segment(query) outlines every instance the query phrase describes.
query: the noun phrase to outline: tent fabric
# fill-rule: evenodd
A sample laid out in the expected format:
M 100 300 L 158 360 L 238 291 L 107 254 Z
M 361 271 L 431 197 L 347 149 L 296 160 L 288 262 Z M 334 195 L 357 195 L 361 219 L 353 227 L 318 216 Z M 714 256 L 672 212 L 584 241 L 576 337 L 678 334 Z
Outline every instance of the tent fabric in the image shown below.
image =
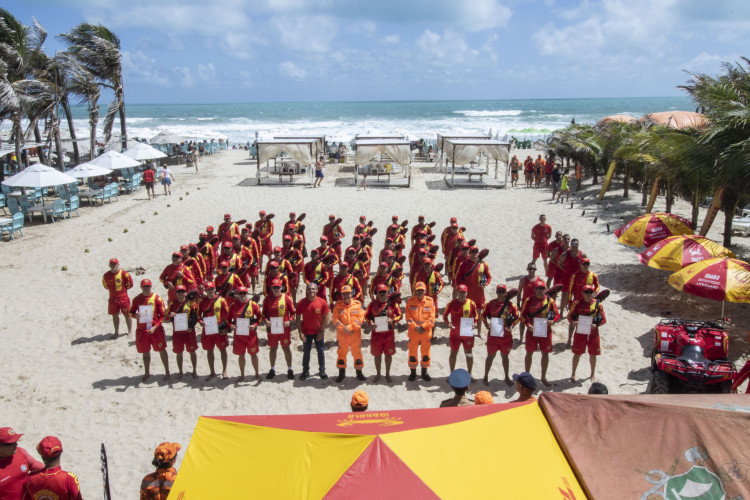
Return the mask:
M 378 153 L 389 156 L 397 163 L 401 165 L 410 165 L 412 157 L 410 141 L 398 139 L 355 139 L 354 144 L 356 149 L 354 163 L 357 165 L 362 165 L 367 163 Z
M 256 144 L 259 163 L 263 163 L 275 157 L 283 151 L 290 157 L 302 165 L 311 165 L 315 163 L 315 146 L 317 139 L 283 139 L 268 141 L 257 141 Z
M 709 121 L 705 115 L 699 113 L 687 111 L 666 111 L 647 114 L 640 118 L 637 122 L 644 123 L 653 123 L 664 126 L 678 129 L 689 128 L 700 128 L 708 125 Z
M 610 123 L 632 123 L 637 122 L 637 118 L 627 115 L 618 114 L 616 115 L 610 115 L 605 117 L 601 119 L 597 122 L 597 126 L 604 125 Z
M 30 187 L 28 188 L 47 187 L 73 183 L 77 183 L 77 179 L 54 168 L 46 166 L 40 163 L 35 163 L 3 181 L 2 184 L 11 187 Z
M 227 498 L 250 495 L 259 498 L 462 498 L 584 498 L 583 491 L 536 402 L 524 404 L 502 404 L 455 408 L 310 415 L 216 417 L 200 417 L 181 465 L 171 496 L 182 498 Z
M 286 135 L 284 136 L 274 136 L 274 140 L 298 140 L 315 139 L 316 143 L 317 152 L 321 153 L 325 151 L 326 143 L 326 135 Z
M 470 163 L 477 155 L 481 153 L 492 159 L 505 163 L 509 162 L 509 144 L 494 140 L 488 139 L 449 139 L 445 141 L 445 149 L 448 160 L 452 160 L 455 164 L 462 165 Z
M 554 393 L 543 393 L 539 402 L 561 447 L 572 464 L 588 496 L 592 498 L 695 498 L 710 499 L 750 497 L 750 482 L 746 479 L 750 469 L 750 406 L 745 395 L 673 395 L 595 396 Z
M 477 140 L 489 139 L 493 138 L 488 134 L 480 135 L 473 135 L 469 134 L 463 135 L 447 135 L 437 134 L 436 150 L 443 151 L 445 148 L 445 141 L 452 139 L 462 139 Z

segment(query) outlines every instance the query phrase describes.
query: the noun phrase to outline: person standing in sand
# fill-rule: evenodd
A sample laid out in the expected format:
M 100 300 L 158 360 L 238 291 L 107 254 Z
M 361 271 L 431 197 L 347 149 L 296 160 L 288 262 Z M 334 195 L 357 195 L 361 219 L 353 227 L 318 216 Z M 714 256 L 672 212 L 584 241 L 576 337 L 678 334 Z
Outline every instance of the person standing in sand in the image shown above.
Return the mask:
M 234 332 L 233 353 L 238 356 L 240 375 L 238 382 L 243 382 L 245 378 L 245 352 L 251 356 L 251 363 L 254 369 L 256 381 L 260 381 L 258 357 L 259 347 L 257 329 L 262 317 L 259 305 L 249 297 L 248 288 L 240 287 L 237 291 L 237 299 L 231 307 L 229 313 L 230 331 Z
M 392 357 L 395 352 L 395 332 L 396 324 L 402 319 L 402 313 L 398 303 L 390 299 L 388 293 L 388 286 L 384 284 L 379 284 L 376 289 L 376 299 L 371 302 L 367 309 L 365 316 L 366 321 L 372 327 L 371 338 L 371 353 L 374 357 L 376 372 L 374 382 L 378 382 L 381 376 L 381 361 L 385 353 L 385 378 L 388 383 L 392 382 L 390 371 Z
M 195 330 L 199 312 L 197 303 L 192 300 L 187 300 L 187 291 L 184 285 L 178 285 L 175 289 L 176 297 L 176 301 L 170 301 L 168 305 L 167 318 L 173 325 L 173 334 L 172 338 L 173 346 L 173 351 L 176 355 L 177 364 L 179 373 L 178 379 L 182 379 L 183 375 L 183 353 L 186 349 L 189 354 L 192 366 L 192 374 L 193 378 L 197 378 L 197 357 L 196 352 L 198 347 Z
M 312 188 L 319 187 L 322 182 L 324 178 L 324 170 L 325 162 L 324 157 L 325 156 L 321 155 L 314 165 L 315 179 Z
M 299 379 L 303 381 L 310 377 L 310 361 L 312 346 L 314 342 L 317 354 L 319 370 L 318 374 L 321 379 L 328 379 L 325 369 L 324 332 L 330 319 L 330 310 L 325 300 L 317 295 L 317 284 L 309 283 L 306 288 L 306 296 L 298 302 L 296 309 L 296 325 L 300 339 L 303 343 L 303 370 Z
M 496 288 L 497 298 L 490 301 L 482 313 L 482 320 L 488 332 L 486 341 L 487 355 L 483 380 L 484 385 L 489 385 L 489 374 L 496 354 L 500 350 L 505 383 L 510 386 L 511 381 L 508 375 L 509 369 L 509 353 L 513 346 L 513 338 L 512 329 L 519 321 L 519 312 L 511 300 L 506 300 L 507 288 L 504 284 L 498 284 Z M 494 324 L 492 319 L 498 319 Z
M 521 164 L 516 155 L 514 154 L 512 159 L 510 163 L 511 173 L 511 183 L 512 187 L 516 187 L 519 179 L 519 171 L 521 168 Z
M 539 217 L 539 223 L 534 225 L 531 230 L 531 239 L 534 241 L 532 255 L 532 262 L 535 264 L 538 258 L 542 258 L 545 271 L 546 274 L 548 264 L 547 257 L 547 249 L 548 241 L 552 234 L 551 227 L 546 222 L 546 215 L 542 214 Z
M 536 274 L 537 266 L 533 263 L 529 263 L 527 266 L 527 270 L 528 274 L 520 279 L 517 289 L 519 292 L 516 297 L 516 306 L 519 310 L 522 303 L 528 298 L 534 295 L 534 287 L 537 280 Z M 522 320 L 519 327 L 520 332 L 519 335 L 519 341 L 524 342 L 525 324 Z
M 162 324 L 165 314 L 165 306 L 163 300 L 156 294 L 152 292 L 152 282 L 148 279 L 143 279 L 140 285 L 142 293 L 135 297 L 131 306 L 130 315 L 137 319 L 136 338 L 135 342 L 137 351 L 142 354 L 144 367 L 144 374 L 141 380 L 145 382 L 150 378 L 150 350 L 158 352 L 165 371 L 165 380 L 169 380 L 170 376 L 165 334 Z
M 443 320 L 450 327 L 449 342 L 450 347 L 449 362 L 451 373 L 455 370 L 459 347 L 463 346 L 466 359 L 467 369 L 470 375 L 473 367 L 473 356 L 472 351 L 474 343 L 474 333 L 478 320 L 478 315 L 477 308 L 473 301 L 467 297 L 468 289 L 465 284 L 457 286 L 457 298 L 450 302 L 446 307 L 443 314 Z
M 128 336 L 132 336 L 132 321 L 129 315 L 130 301 L 127 291 L 133 287 L 133 281 L 131 275 L 126 271 L 120 269 L 118 258 L 112 258 L 109 262 L 110 270 L 103 274 L 102 284 L 109 292 L 108 314 L 112 316 L 114 331 L 113 338 L 117 338 L 119 334 L 120 314 L 124 316 L 128 331 Z
M 205 296 L 198 306 L 201 316 L 200 322 L 203 326 L 201 337 L 201 347 L 206 351 L 210 372 L 206 380 L 212 380 L 216 375 L 214 364 L 214 348 L 219 348 L 222 366 L 222 378 L 227 378 L 227 350 L 228 345 L 227 330 L 227 321 L 229 313 L 228 305 L 225 299 L 216 293 L 216 285 L 210 281 L 205 283 Z
M 416 381 L 416 367 L 421 363 L 421 378 L 427 382 L 431 381 L 431 376 L 427 373 L 431 363 L 430 350 L 435 320 L 435 304 L 432 298 L 426 295 L 426 284 L 420 281 L 415 284 L 414 296 L 409 298 L 406 303 L 405 319 L 408 325 L 408 365 L 410 369 L 409 381 Z M 422 356 L 420 360 L 419 355 L 420 348 Z
M 364 365 L 361 350 L 361 330 L 365 317 L 365 310 L 359 300 L 353 299 L 351 286 L 342 286 L 341 291 L 341 300 L 335 303 L 332 312 L 332 321 L 336 328 L 338 345 L 337 354 L 337 365 L 339 372 L 336 382 L 340 383 L 346 376 L 347 352 L 351 351 L 354 366 L 357 379 L 364 382 L 366 378 L 362 371 Z
M 282 292 L 282 282 L 278 279 L 274 279 L 271 284 L 271 294 L 264 299 L 262 307 L 262 313 L 264 321 L 268 329 L 269 358 L 271 367 L 266 377 L 269 381 L 275 377 L 275 364 L 278 347 L 280 343 L 287 365 L 287 378 L 293 381 L 294 375 L 292 367 L 291 336 L 292 321 L 295 316 L 295 308 L 290 295 Z
M 596 383 L 595 371 L 596 365 L 596 357 L 601 354 L 599 328 L 606 323 L 606 317 L 602 303 L 594 297 L 595 290 L 593 285 L 585 285 L 583 289 L 583 298 L 572 303 L 568 316 L 568 320 L 572 329 L 576 330 L 573 341 L 572 350 L 573 354 L 571 382 L 575 382 L 575 373 L 581 356 L 588 349 L 591 371 L 589 379 Z M 582 317 L 586 320 L 584 324 Z
M 173 176 L 171 171 L 168 167 L 166 163 L 163 163 L 161 170 L 161 183 L 164 188 L 164 192 L 165 196 L 171 195 L 171 186 L 173 183 Z
M 154 185 L 156 178 L 155 170 L 153 166 L 149 166 L 143 173 L 142 180 L 146 188 L 147 194 L 149 200 L 156 197 L 154 190 Z
M 538 277 L 534 285 L 535 295 L 523 301 L 520 313 L 521 318 L 526 324 L 526 330 L 525 347 L 526 351 L 525 362 L 525 371 L 530 370 L 534 352 L 541 349 L 541 382 L 549 386 L 546 376 L 549 360 L 549 354 L 552 350 L 552 337 L 551 328 L 561 317 L 554 299 L 546 295 L 546 287 L 544 281 Z

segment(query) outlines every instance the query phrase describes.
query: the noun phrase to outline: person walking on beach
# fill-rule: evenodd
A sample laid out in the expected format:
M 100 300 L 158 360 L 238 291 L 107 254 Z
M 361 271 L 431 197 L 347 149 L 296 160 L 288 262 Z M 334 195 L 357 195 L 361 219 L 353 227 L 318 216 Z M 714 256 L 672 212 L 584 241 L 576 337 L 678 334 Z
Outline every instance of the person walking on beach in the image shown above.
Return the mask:
M 161 183 L 164 188 L 164 192 L 165 196 L 171 195 L 171 186 L 173 183 L 173 176 L 171 171 L 168 167 L 166 163 L 163 163 L 161 170 Z
M 530 370 L 534 352 L 541 349 L 541 382 L 549 386 L 546 376 L 549 360 L 549 354 L 552 350 L 552 335 L 551 328 L 561 317 L 554 299 L 546 295 L 546 286 L 542 279 L 538 278 L 534 285 L 535 294 L 523 302 L 520 313 L 521 318 L 526 324 L 526 330 L 525 347 L 526 351 L 525 360 L 525 371 Z
M 552 198 L 557 203 L 560 199 L 556 200 L 556 196 L 561 187 L 561 183 L 563 175 L 562 170 L 560 165 L 555 164 L 551 172 L 552 185 L 553 189 Z
M 111 258 L 109 262 L 110 270 L 103 274 L 102 284 L 109 292 L 108 312 L 112 317 L 114 329 L 113 339 L 119 336 L 120 313 L 124 316 L 128 331 L 128 337 L 132 336 L 132 321 L 129 315 L 130 301 L 127 291 L 133 287 L 133 281 L 131 275 L 126 271 L 120 269 L 118 258 Z
M 569 202 L 570 190 L 569 186 L 570 178 L 569 171 L 567 168 L 562 176 L 560 190 L 558 195 L 557 202 L 562 202 L 562 197 L 565 193 L 565 203 Z
M 389 297 L 388 286 L 384 284 L 379 284 L 376 289 L 376 299 L 368 306 L 365 316 L 367 323 L 372 327 L 371 338 L 371 353 L 374 357 L 376 372 L 374 382 L 378 382 L 381 376 L 381 364 L 384 353 L 385 355 L 385 378 L 388 383 L 392 382 L 390 371 L 392 357 L 395 352 L 395 332 L 396 324 L 402 319 L 402 312 L 397 302 Z
M 516 155 L 514 154 L 512 159 L 510 163 L 511 173 L 511 183 L 512 187 L 517 187 L 517 183 L 519 178 L 519 171 L 521 168 L 521 164 Z
M 548 264 L 546 274 L 547 279 L 546 284 L 549 288 L 557 270 L 556 257 L 555 259 L 557 249 L 563 245 L 563 231 L 556 231 L 554 241 L 548 243 L 546 253 L 548 260 Z
M 420 281 L 416 283 L 413 297 L 409 298 L 406 303 L 405 316 L 408 326 L 408 365 L 410 369 L 409 381 L 416 381 L 416 368 L 421 362 L 421 378 L 429 382 L 431 378 L 428 372 L 431 362 L 430 351 L 435 319 L 435 305 L 433 299 L 426 295 L 426 284 Z M 420 348 L 422 356 L 420 360 L 419 355 Z
M 319 187 L 322 182 L 324 178 L 324 170 L 325 162 L 324 157 L 325 156 L 321 155 L 314 165 L 315 179 L 312 188 Z
M 175 288 L 176 300 L 168 303 L 167 320 L 173 324 L 173 334 L 172 339 L 173 347 L 173 351 L 176 355 L 177 364 L 179 373 L 178 379 L 182 379 L 183 375 L 183 352 L 187 350 L 191 361 L 193 378 L 197 378 L 197 357 L 196 352 L 198 348 L 195 329 L 198 319 L 199 312 L 198 305 L 195 301 L 187 299 L 187 291 L 184 285 L 179 285 Z
M 255 374 L 255 380 L 260 381 L 258 356 L 259 348 L 257 333 L 257 328 L 262 318 L 262 314 L 259 306 L 249 295 L 247 287 L 240 287 L 237 291 L 237 299 L 229 310 L 230 331 L 234 332 L 233 347 L 232 353 L 238 357 L 240 376 L 237 382 L 243 382 L 245 378 L 246 353 L 250 355 L 251 361 Z
M 47 436 L 41 440 L 36 449 L 44 463 L 44 470 L 31 475 L 25 487 L 24 500 L 60 499 L 71 500 L 82 500 L 79 481 L 76 475 L 62 469 L 60 464 L 63 450 L 62 443 L 57 437 Z
M 353 292 L 350 286 L 346 285 L 340 289 L 341 299 L 334 304 L 332 315 L 333 324 L 336 328 L 338 345 L 337 354 L 337 367 L 339 371 L 336 383 L 342 382 L 346 376 L 347 354 L 351 350 L 357 380 L 365 381 L 366 377 L 363 373 L 363 359 L 361 349 L 361 343 L 362 325 L 365 319 L 365 311 L 361 302 L 352 297 Z
M 156 197 L 154 190 L 154 185 L 156 178 L 154 167 L 151 164 L 143 173 L 142 180 L 146 188 L 147 194 L 149 200 Z
M 174 466 L 178 453 L 181 448 L 180 444 L 176 443 L 164 442 L 157 447 L 154 453 L 154 458 L 152 463 L 156 468 L 155 472 L 150 473 L 143 478 L 140 491 L 140 500 L 166 500 L 177 477 L 177 472 Z
M 561 280 L 563 287 L 561 302 L 561 309 L 565 310 L 569 300 L 569 291 L 568 286 L 573 275 L 581 270 L 581 263 L 588 257 L 585 253 L 579 250 L 579 239 L 572 239 L 570 242 L 570 248 L 561 253 L 559 258 L 557 264 L 562 273 Z
M 533 186 L 534 166 L 534 162 L 529 154 L 524 161 L 524 165 L 525 185 L 529 188 Z
M 551 227 L 546 222 L 546 215 L 542 214 L 539 217 L 539 223 L 534 225 L 531 230 L 531 239 L 534 241 L 532 255 L 532 263 L 536 264 L 537 258 L 542 257 L 544 268 L 546 273 L 548 264 L 547 261 L 547 252 L 546 252 L 548 241 L 552 234 Z
M 199 309 L 201 317 L 200 321 L 203 327 L 201 338 L 201 345 L 207 356 L 210 372 L 206 380 L 210 380 L 216 377 L 214 363 L 215 359 L 214 352 L 215 347 L 219 349 L 222 366 L 222 378 L 227 378 L 227 350 L 228 345 L 227 330 L 227 322 L 229 314 L 228 304 L 224 298 L 216 293 L 216 285 L 210 281 L 205 283 L 205 296 L 199 305 Z
M 583 287 L 583 298 L 572 303 L 568 316 L 568 320 L 572 328 L 576 331 L 573 342 L 572 349 L 573 354 L 571 382 L 575 382 L 575 374 L 581 356 L 588 349 L 591 370 L 589 379 L 596 383 L 595 373 L 597 356 L 601 354 L 599 328 L 607 322 L 602 302 L 594 297 L 595 290 L 591 284 Z
M 463 347 L 466 359 L 467 371 L 471 374 L 473 363 L 473 356 L 472 351 L 474 343 L 474 331 L 477 325 L 478 319 L 478 315 L 477 308 L 473 301 L 467 297 L 468 289 L 465 284 L 457 286 L 457 298 L 451 301 L 446 307 L 443 314 L 443 319 L 450 329 L 449 340 L 450 349 L 449 360 L 450 372 L 454 372 L 459 349 L 462 345 Z
M 150 378 L 150 350 L 158 352 L 165 371 L 165 380 L 169 380 L 170 376 L 168 358 L 166 350 L 166 341 L 164 329 L 162 325 L 166 310 L 163 300 L 156 294 L 152 292 L 152 282 L 148 279 L 143 279 L 140 284 L 141 294 L 135 297 L 131 306 L 130 315 L 137 319 L 136 337 L 135 341 L 137 352 L 142 353 L 144 368 L 144 374 L 141 380 L 145 382 Z
M 281 345 L 287 365 L 287 378 L 292 381 L 294 377 L 292 366 L 292 355 L 290 347 L 291 341 L 291 327 L 295 314 L 295 308 L 290 295 L 282 292 L 282 280 L 274 279 L 271 284 L 271 294 L 264 299 L 262 307 L 262 315 L 268 331 L 269 358 L 271 367 L 266 377 L 269 380 L 273 379 L 276 373 L 275 368 L 276 357 L 279 344 Z
M 306 296 L 298 302 L 296 309 L 296 325 L 300 339 L 303 343 L 302 375 L 298 378 L 303 381 L 310 377 L 310 360 L 313 342 L 316 348 L 320 379 L 328 379 L 325 368 L 324 333 L 330 319 L 330 308 L 324 299 L 317 296 L 317 284 L 309 283 L 306 288 Z
M 511 386 L 511 381 L 508 375 L 509 367 L 509 353 L 513 346 L 513 338 L 512 329 L 519 321 L 519 313 L 515 305 L 510 300 L 506 300 L 507 288 L 504 284 L 498 284 L 496 288 L 497 298 L 490 301 L 482 314 L 482 320 L 488 332 L 486 341 L 487 355 L 483 380 L 484 385 L 489 385 L 489 375 L 496 353 L 500 350 L 502 364 L 504 372 L 504 379 L 507 385 Z
M 7 500 L 21 499 L 29 474 L 44 470 L 44 465 L 29 454 L 25 449 L 18 446 L 18 442 L 23 435 L 16 432 L 10 427 L 1 427 L 0 432 L 0 486 L 0 499 Z

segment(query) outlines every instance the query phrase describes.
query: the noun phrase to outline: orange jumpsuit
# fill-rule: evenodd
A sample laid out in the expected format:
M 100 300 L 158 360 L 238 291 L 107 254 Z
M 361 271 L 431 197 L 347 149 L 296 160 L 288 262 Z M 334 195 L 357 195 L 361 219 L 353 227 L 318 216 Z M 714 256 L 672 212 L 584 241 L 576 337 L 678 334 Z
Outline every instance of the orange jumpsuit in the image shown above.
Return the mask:
M 421 364 L 422 368 L 429 368 L 431 359 L 430 352 L 432 333 L 435 321 L 435 305 L 433 299 L 425 294 L 422 300 L 415 296 L 409 298 L 406 303 L 405 316 L 408 326 L 408 364 L 410 369 L 416 369 L 418 362 L 418 352 L 421 345 L 421 354 L 422 352 Z M 422 326 L 425 330 L 421 333 L 416 331 L 417 326 Z
M 338 348 L 337 351 L 337 367 L 341 369 L 346 367 L 346 358 L 347 354 L 351 349 L 355 369 L 360 370 L 363 368 L 363 359 L 361 351 L 361 325 L 364 321 L 365 314 L 365 310 L 359 300 L 351 299 L 348 305 L 343 300 L 336 302 L 333 308 L 332 315 L 332 319 L 337 331 Z
M 159 468 L 154 472 L 149 474 L 144 477 L 141 484 L 140 497 L 141 500 L 166 500 L 171 490 L 177 475 L 177 473 L 174 467 L 168 468 Z

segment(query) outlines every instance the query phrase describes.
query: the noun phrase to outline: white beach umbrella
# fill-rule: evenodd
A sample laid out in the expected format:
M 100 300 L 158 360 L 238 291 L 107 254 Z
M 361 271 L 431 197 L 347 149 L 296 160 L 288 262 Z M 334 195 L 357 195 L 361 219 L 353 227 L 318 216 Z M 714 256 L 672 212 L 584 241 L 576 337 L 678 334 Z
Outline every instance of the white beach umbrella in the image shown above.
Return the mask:
M 161 132 L 160 132 L 150 140 L 150 144 L 179 144 L 185 142 L 187 142 L 186 138 L 172 132 L 166 130 Z
M 95 165 L 113 170 L 140 166 L 139 162 L 121 153 L 114 151 L 108 151 L 88 162 L 88 164 Z
M 84 178 L 102 176 L 110 174 L 112 171 L 112 169 L 89 163 L 85 163 L 77 165 L 66 173 L 77 178 Z
M 129 140 L 128 144 L 128 148 L 123 154 L 131 159 L 139 161 L 162 158 L 167 157 L 167 155 L 155 148 L 147 144 L 135 141 L 131 143 Z
M 11 187 L 26 187 L 31 188 L 46 187 L 73 183 L 77 183 L 77 179 L 60 171 L 42 164 L 36 163 L 3 181 L 2 184 Z

